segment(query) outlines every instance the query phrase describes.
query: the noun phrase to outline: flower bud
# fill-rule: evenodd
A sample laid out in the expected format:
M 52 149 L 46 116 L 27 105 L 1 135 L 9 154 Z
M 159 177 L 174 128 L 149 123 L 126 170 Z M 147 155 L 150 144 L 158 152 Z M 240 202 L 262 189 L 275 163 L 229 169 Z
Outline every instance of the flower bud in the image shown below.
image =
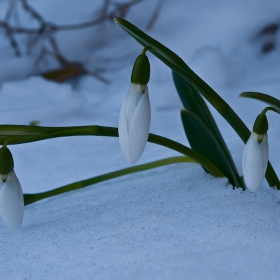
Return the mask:
M 148 58 L 145 54 L 142 54 L 138 56 L 134 64 L 131 76 L 131 83 L 136 84 L 145 85 L 149 82 L 150 76 L 150 64 Z
M 267 133 L 268 129 L 268 123 L 267 118 L 265 114 L 266 113 L 262 113 L 258 115 L 255 121 L 253 128 L 253 132 L 254 132 L 259 135 L 265 135 Z

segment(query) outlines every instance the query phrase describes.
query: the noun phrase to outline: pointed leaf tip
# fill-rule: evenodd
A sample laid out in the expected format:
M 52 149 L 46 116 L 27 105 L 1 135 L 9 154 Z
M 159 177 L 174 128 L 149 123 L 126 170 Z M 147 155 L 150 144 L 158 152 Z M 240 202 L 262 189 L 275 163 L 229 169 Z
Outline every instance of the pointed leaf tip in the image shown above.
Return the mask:
M 255 99 L 265 103 L 275 108 L 275 109 L 279 114 L 280 112 L 280 100 L 274 97 L 267 94 L 262 93 L 258 92 L 242 92 L 239 96 L 239 97 L 243 97 L 248 98 Z
M 113 18 L 114 22 L 120 25 L 126 20 L 119 18 L 114 18 L 114 20 Z

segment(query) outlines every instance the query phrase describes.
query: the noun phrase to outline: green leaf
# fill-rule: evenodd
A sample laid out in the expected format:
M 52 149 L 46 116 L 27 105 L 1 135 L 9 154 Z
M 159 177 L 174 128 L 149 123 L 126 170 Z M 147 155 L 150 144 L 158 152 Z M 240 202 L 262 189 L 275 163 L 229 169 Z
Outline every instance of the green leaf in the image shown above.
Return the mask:
M 239 186 L 239 176 L 237 177 L 231 165 L 227 159 L 220 145 L 211 132 L 198 116 L 194 113 L 188 110 L 184 109 L 181 112 L 181 116 L 186 135 L 193 150 L 194 150 L 206 158 L 210 161 L 221 170 L 224 175 L 228 178 L 231 184 L 235 186 Z
M 201 151 L 204 151 L 204 147 L 198 147 L 200 141 L 195 141 L 199 136 L 204 137 L 202 133 L 206 133 L 205 137 L 207 138 L 210 137 L 215 139 L 215 144 L 219 145 L 219 149 L 223 154 L 221 161 L 224 161 L 222 165 L 225 166 L 229 166 L 231 171 L 230 174 L 232 174 L 231 179 L 231 183 L 239 187 L 244 187 L 243 181 L 241 180 L 233 160 L 224 141 L 220 132 L 212 115 L 205 102 L 197 90 L 189 83 L 180 76 L 176 72 L 172 71 L 174 83 L 185 109 L 190 112 L 191 112 L 203 123 L 207 130 L 203 129 L 199 132 L 197 126 L 190 126 L 184 125 L 185 132 L 192 148 L 206 157 Z M 209 156 L 208 158 L 213 164 L 216 159 L 217 155 L 216 156 L 214 152 L 213 156 Z M 221 168 L 220 169 L 227 177 L 227 174 L 223 172 Z M 203 141 L 203 145 L 205 145 L 205 141 Z M 215 164 L 217 167 L 219 166 Z
M 269 95 L 257 92 L 243 92 L 238 96 L 243 97 L 250 98 L 258 100 L 263 102 L 272 106 L 280 113 L 280 100 L 277 99 Z
M 218 129 L 212 116 L 206 104 L 199 93 L 193 86 L 174 71 L 172 71 L 173 80 L 177 91 L 180 98 L 183 104 L 184 108 L 195 113 L 212 132 L 212 133 L 216 130 Z
M 195 114 L 207 127 L 211 132 L 216 139 L 225 150 L 228 150 L 216 123 L 212 115 L 205 102 L 198 91 L 188 82 L 179 75 L 176 72 L 172 71 L 174 83 L 181 100 L 184 106 L 184 108 L 195 113 Z

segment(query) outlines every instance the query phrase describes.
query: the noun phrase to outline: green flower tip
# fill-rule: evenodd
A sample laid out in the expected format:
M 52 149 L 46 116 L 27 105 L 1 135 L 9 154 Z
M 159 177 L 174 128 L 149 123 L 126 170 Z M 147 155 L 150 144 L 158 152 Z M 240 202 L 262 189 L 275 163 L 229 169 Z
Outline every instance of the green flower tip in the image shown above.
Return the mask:
M 257 116 L 257 117 L 254 124 L 253 129 L 254 132 L 259 135 L 265 135 L 267 133 L 268 129 L 268 123 L 267 118 L 265 114 L 266 113 L 262 113 Z
M 150 77 L 150 64 L 147 56 L 143 53 L 137 57 L 137 58 L 134 64 L 131 76 L 131 83 L 143 85 L 147 85 L 149 81 Z
M 14 164 L 13 157 L 10 151 L 7 147 L 4 147 L 0 148 L 0 174 L 3 175 L 9 174 L 14 168 Z

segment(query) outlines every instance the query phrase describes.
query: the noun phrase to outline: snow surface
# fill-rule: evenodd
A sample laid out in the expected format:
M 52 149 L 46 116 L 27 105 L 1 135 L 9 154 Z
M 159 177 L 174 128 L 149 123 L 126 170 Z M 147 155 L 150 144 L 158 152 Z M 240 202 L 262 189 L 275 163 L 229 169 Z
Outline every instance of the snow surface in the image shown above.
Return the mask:
M 280 192 L 269 188 L 265 180 L 258 193 L 231 189 L 225 178 L 216 179 L 205 173 L 198 165 L 185 163 L 167 166 L 119 178 L 48 199 L 26 206 L 23 224 L 18 230 L 9 230 L 0 220 L 0 279 L 247 279 L 279 279 L 280 271 Z M 234 1 L 212 0 L 165 1 L 156 25 L 148 33 L 176 52 L 233 107 L 250 128 L 264 106 L 261 102 L 238 98 L 238 94 L 243 91 L 259 91 L 279 97 L 280 85 L 280 31 L 275 36 L 276 49 L 269 53 L 261 54 L 261 46 L 267 38 L 258 34 L 264 27 L 272 23 L 280 23 L 280 0 L 238 0 Z M 132 63 L 141 50 L 140 46 L 115 24 L 108 22 L 101 26 L 78 32 L 62 32 L 57 36 L 67 57 L 84 63 L 90 69 L 103 68 L 102 75 L 111 81 L 106 85 L 91 77 L 85 76 L 70 83 L 59 84 L 45 80 L 39 76 L 25 77 L 35 72 L 34 64 L 37 52 L 16 59 L 3 35 L 0 40 L 0 84 L 0 119 L 3 124 L 28 124 L 32 121 L 39 121 L 42 126 L 93 125 L 117 126 L 120 107 L 128 89 Z M 10 147 L 15 161 L 15 170 L 25 193 L 33 193 L 52 189 L 69 183 L 130 166 L 122 155 L 117 138 L 91 137 L 74 137 L 56 139 Z M 149 88 L 152 111 L 151 132 L 188 144 L 181 124 L 179 111 L 182 107 L 173 85 L 170 70 L 149 53 L 151 69 Z M 94 9 L 99 5 L 86 0 L 80 1 L 39 1 L 28 1 L 50 20 L 62 24 L 74 23 L 91 19 Z M 241 172 L 241 161 L 244 145 L 236 134 L 213 109 L 214 115 L 236 163 L 237 167 Z M 269 128 L 270 159 L 277 173 L 280 174 L 279 151 L 279 116 L 268 112 Z M 145 28 L 157 1 L 144 0 L 130 11 L 127 18 L 141 28 Z M 174 151 L 148 143 L 138 164 L 177 155 Z M 0 6 L 0 17 L 4 17 L 7 1 L 1 1 Z M 29 17 L 22 19 L 22 23 L 35 24 Z

